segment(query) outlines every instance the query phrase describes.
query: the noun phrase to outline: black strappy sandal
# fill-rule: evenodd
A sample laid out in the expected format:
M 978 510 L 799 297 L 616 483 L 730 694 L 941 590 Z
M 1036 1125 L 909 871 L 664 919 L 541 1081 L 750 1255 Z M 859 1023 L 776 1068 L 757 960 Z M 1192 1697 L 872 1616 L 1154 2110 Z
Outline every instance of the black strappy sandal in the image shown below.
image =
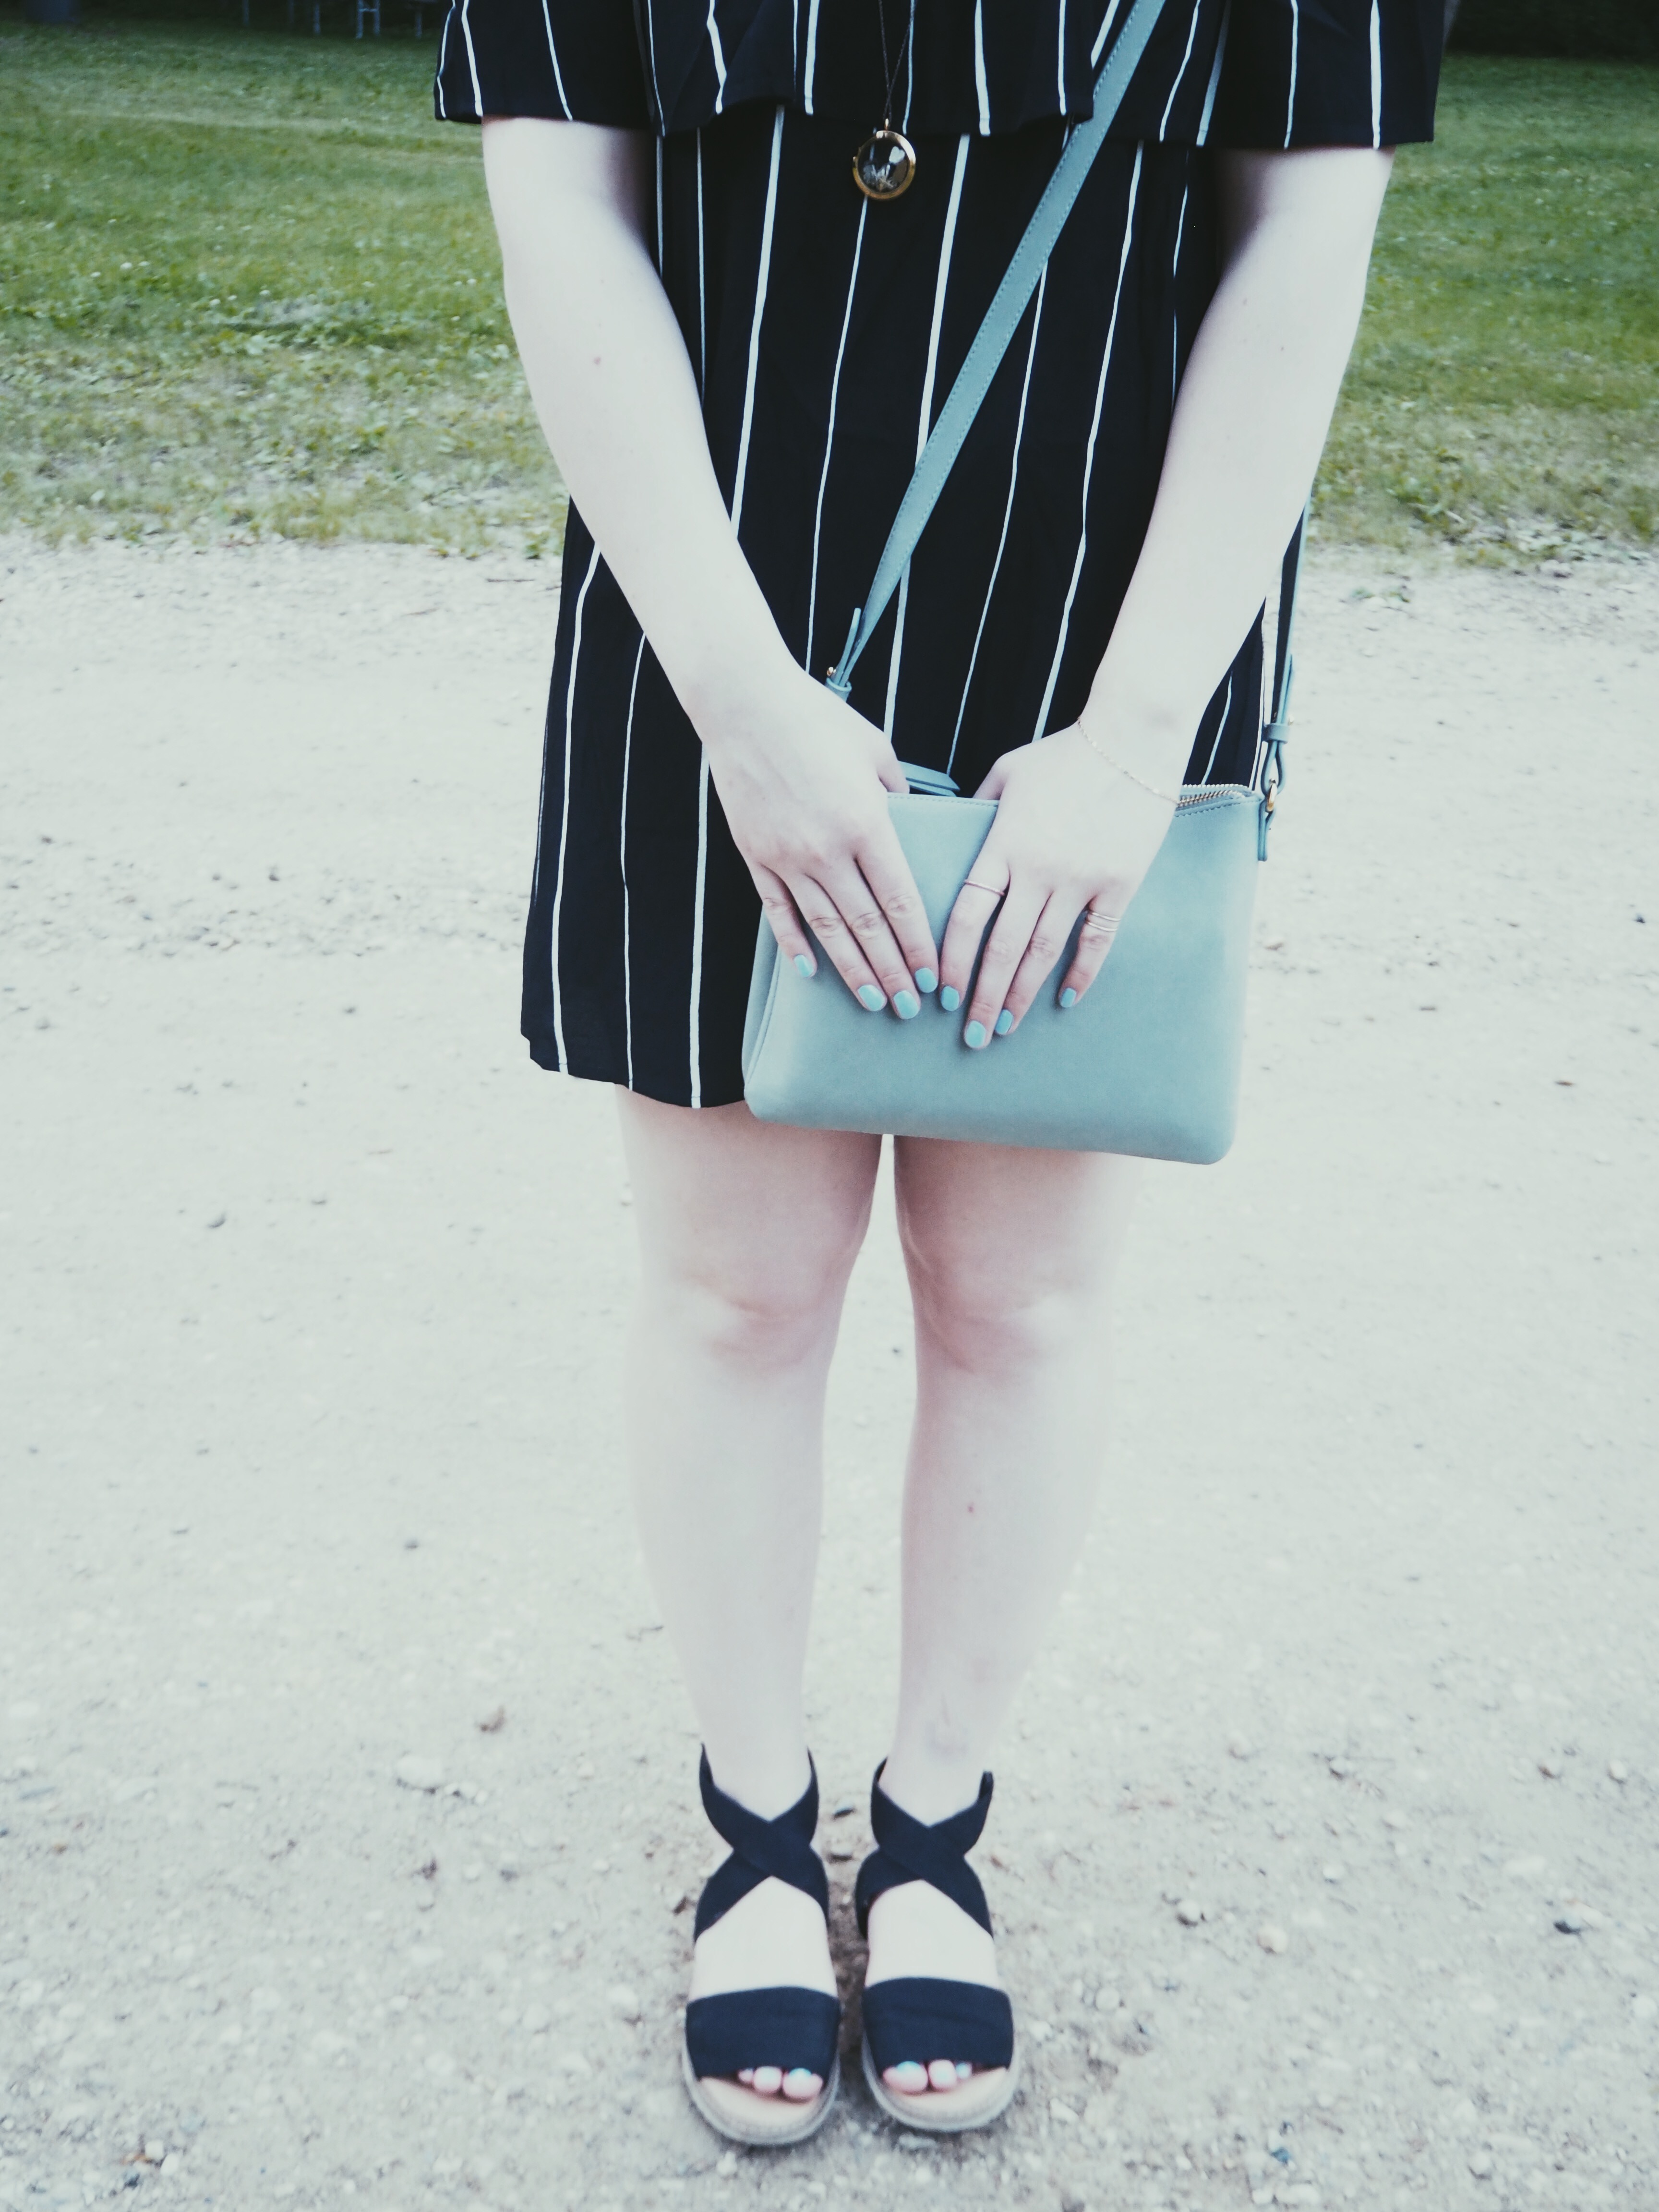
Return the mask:
M 943 1978 L 906 1977 L 866 1985 L 863 1996 L 862 2066 L 867 2087 L 880 2109 L 908 2129 L 945 2134 L 967 2131 L 989 2124 L 1005 2111 L 1017 2090 L 1019 2056 L 1010 1999 L 1000 1988 Z M 879 1766 L 872 1785 L 871 1826 L 878 1847 L 859 1869 L 854 1894 L 859 1929 L 866 1935 L 870 1908 L 884 1892 L 916 1880 L 928 1882 L 991 1934 L 991 1918 L 983 1888 L 964 1856 L 982 1832 L 993 1796 L 993 1775 L 985 1771 L 975 1802 L 944 1821 L 927 1826 L 902 1811 L 881 1790 Z M 890 2089 L 881 2076 L 891 2065 L 947 2057 L 986 2070 L 963 2080 L 956 2089 L 902 2096 Z
M 792 1985 L 750 1989 L 693 1999 L 686 2008 L 682 2066 L 689 2094 L 699 2114 L 723 2136 L 749 2146 L 784 2147 L 805 2141 L 821 2129 L 839 2092 L 839 1999 L 823 1991 Z M 828 1918 L 829 1894 L 826 1870 L 812 1845 L 819 1808 L 816 1769 L 801 1799 L 775 1820 L 763 1820 L 717 1788 L 705 1752 L 699 1768 L 702 1799 L 711 1825 L 732 1850 L 702 1892 L 695 1918 L 693 1942 L 769 1876 L 779 1880 L 811 1897 Z M 774 2065 L 787 2074 L 801 2068 L 823 2078 L 824 2088 L 809 2106 L 786 2100 L 744 2097 L 743 2111 L 711 2093 L 711 2084 L 732 2081 L 740 2071 Z

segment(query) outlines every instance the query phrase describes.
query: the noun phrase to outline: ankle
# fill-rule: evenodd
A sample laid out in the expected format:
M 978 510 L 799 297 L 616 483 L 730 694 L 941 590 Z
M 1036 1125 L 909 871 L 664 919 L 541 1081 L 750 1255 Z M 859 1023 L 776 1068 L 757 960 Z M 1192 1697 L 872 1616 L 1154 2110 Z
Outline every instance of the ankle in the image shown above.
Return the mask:
M 711 1774 L 718 1789 L 749 1812 L 765 1820 L 774 1820 L 797 1804 L 808 1788 L 813 1776 L 809 1756 L 803 1745 L 764 1748 L 740 1744 L 722 1746 L 719 1755 L 706 1750 Z
M 891 1752 L 881 1771 L 878 1787 L 895 1806 L 924 1825 L 933 1826 L 966 1809 L 978 1799 L 983 1770 L 978 1760 L 920 1753 L 907 1747 Z

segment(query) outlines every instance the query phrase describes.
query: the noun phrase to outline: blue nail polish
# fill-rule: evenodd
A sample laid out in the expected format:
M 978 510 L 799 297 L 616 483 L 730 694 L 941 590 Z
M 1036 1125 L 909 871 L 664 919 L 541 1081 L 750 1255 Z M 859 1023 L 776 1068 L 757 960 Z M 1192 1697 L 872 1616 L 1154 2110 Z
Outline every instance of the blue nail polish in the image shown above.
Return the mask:
M 964 1042 L 969 1049 L 977 1050 L 984 1048 L 988 1041 L 987 1031 L 981 1024 L 975 1020 L 968 1024 L 964 1032 Z
M 1069 1009 L 1078 1002 L 1079 994 L 1075 988 L 1068 987 L 1061 994 L 1059 1003 L 1062 1009 Z
M 915 970 L 915 980 L 918 990 L 925 995 L 933 994 L 937 988 L 937 975 L 931 968 L 922 967 Z
M 861 1005 L 872 1012 L 882 1011 L 886 1003 L 884 994 L 872 983 L 860 988 L 856 994 Z
M 814 972 L 813 963 L 805 954 L 797 954 L 793 958 L 793 964 L 797 971 L 805 978 L 811 978 Z
M 1011 1030 L 1013 1025 L 1013 1017 L 1008 1009 L 1005 1008 L 999 1013 L 994 1024 L 995 1035 L 1005 1036 Z
M 893 1002 L 894 1010 L 902 1020 L 910 1020 L 920 1013 L 920 1000 L 908 990 L 902 990 L 895 995 Z
M 940 992 L 939 998 L 942 1009 L 948 1013 L 952 1013 L 959 1009 L 961 1003 L 960 994 L 951 987 L 945 985 Z

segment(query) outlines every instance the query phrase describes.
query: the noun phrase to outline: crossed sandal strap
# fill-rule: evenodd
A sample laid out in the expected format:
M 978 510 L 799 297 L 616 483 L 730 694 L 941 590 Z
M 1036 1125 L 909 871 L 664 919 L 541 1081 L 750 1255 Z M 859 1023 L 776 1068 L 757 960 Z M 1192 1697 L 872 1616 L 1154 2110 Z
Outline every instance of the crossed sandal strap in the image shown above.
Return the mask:
M 957 1980 L 916 1977 L 896 1978 L 866 1987 L 862 2003 L 863 2021 L 872 2061 L 878 2073 L 906 2062 L 922 2062 L 941 2055 L 987 2069 L 1011 2065 L 1015 2045 L 1012 2008 L 1006 1993 L 1000 1989 Z
M 964 1856 L 983 1832 L 994 1787 L 990 1771 L 983 1772 L 978 1796 L 971 1805 L 942 1822 L 926 1826 L 902 1810 L 881 1790 L 879 1766 L 872 1784 L 871 1826 L 878 1848 L 860 1866 L 855 1883 L 854 1899 L 860 1932 L 866 1935 L 869 1910 L 875 1899 L 887 1890 L 913 1881 L 922 1880 L 945 1895 L 990 1934 L 991 1917 L 982 1886 Z
M 772 1820 L 764 1820 L 724 1793 L 715 1785 L 706 1751 L 702 1755 L 699 1777 L 702 1803 L 711 1824 L 732 1850 L 704 1886 L 694 1920 L 694 1940 L 718 1921 L 763 1880 L 775 1877 L 812 1898 L 828 1919 L 829 1891 L 826 1870 L 812 1845 L 819 1811 L 817 1771 L 809 1757 L 811 1777 L 806 1790 L 794 1805 Z

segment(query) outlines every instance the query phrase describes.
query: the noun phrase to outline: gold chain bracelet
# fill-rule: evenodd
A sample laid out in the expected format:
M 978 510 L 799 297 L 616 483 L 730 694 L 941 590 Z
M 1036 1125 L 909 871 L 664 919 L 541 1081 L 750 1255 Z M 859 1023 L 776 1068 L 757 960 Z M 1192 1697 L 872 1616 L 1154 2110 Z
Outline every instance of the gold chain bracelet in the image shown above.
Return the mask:
M 1172 806 L 1179 805 L 1180 793 L 1171 793 L 1154 785 L 1118 759 L 1104 751 L 1091 737 L 1079 717 L 1073 724 L 1090 748 L 1103 762 L 1151 795 Z

